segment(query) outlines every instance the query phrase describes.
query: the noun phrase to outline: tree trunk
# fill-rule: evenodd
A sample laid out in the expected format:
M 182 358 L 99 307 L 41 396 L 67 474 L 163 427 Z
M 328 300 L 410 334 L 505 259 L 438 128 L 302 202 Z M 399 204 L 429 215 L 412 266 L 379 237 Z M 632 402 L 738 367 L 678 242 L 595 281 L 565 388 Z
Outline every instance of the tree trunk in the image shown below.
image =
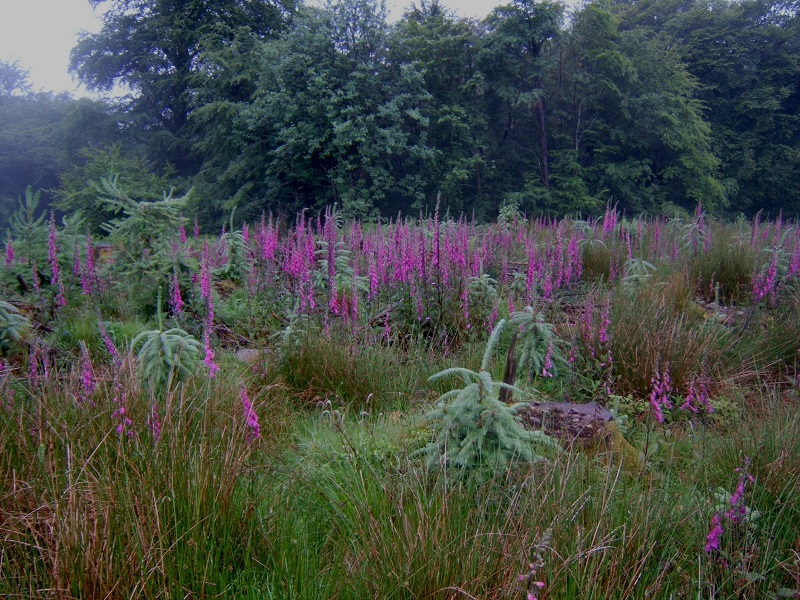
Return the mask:
M 540 136 L 541 142 L 541 150 L 542 154 L 541 159 L 541 163 L 542 181 L 545 189 L 550 190 L 549 167 L 548 147 L 547 143 L 546 126 L 544 104 L 543 100 L 541 97 L 538 103 L 538 109 L 540 120 L 540 126 L 541 132 Z

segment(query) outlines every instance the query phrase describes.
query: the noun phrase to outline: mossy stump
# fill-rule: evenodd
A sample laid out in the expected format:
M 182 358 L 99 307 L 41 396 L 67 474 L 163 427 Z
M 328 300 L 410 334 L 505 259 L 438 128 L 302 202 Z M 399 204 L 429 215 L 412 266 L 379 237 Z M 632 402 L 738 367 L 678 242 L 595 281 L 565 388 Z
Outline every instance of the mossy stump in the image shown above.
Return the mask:
M 567 402 L 532 402 L 518 409 L 517 414 L 525 428 L 531 430 L 541 430 L 546 434 L 559 440 L 565 448 L 580 450 L 589 455 L 605 454 L 612 464 L 621 464 L 626 471 L 639 472 L 642 467 L 638 452 L 623 437 L 610 411 L 594 402 L 583 404 Z

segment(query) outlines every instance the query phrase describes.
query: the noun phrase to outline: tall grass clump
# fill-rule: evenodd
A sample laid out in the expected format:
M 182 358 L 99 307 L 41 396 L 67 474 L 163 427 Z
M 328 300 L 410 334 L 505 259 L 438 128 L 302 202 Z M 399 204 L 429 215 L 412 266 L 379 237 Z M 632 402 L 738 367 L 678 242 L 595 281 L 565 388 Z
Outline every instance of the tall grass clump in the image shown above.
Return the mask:
M 792 597 L 800 593 L 800 562 L 797 555 L 797 525 L 800 514 L 800 420 L 795 410 L 788 413 L 777 396 L 768 394 L 757 399 L 753 409 L 759 413 L 759 419 L 750 418 L 740 425 L 735 435 L 715 437 L 709 444 L 708 453 L 715 458 L 704 464 L 716 510 L 706 547 L 707 561 L 700 573 L 698 581 L 704 592 L 712 597 L 741 597 L 745 598 Z
M 79 382 L 64 386 L 45 384 L 35 396 L 17 386 L 13 408 L 0 414 L 0 537 L 3 541 L 0 594 L 94 598 L 206 596 L 223 593 L 238 580 L 251 580 L 261 568 L 250 559 L 255 542 L 254 490 L 249 474 L 257 463 L 257 447 L 248 437 L 237 390 L 222 384 L 210 388 L 207 381 L 192 380 L 180 388 L 168 390 L 158 405 L 136 385 L 132 361 L 128 356 L 116 366 L 122 377 L 101 384 L 91 400 L 80 401 Z M 130 423 L 122 432 L 117 431 L 122 397 Z
M 751 302 L 752 284 L 758 251 L 751 243 L 749 230 L 741 226 L 731 235 L 731 227 L 718 222 L 712 222 L 707 233 L 709 237 L 708 245 L 704 250 L 693 253 L 689 260 L 689 273 L 690 281 L 696 284 L 696 294 L 706 300 L 732 305 L 746 305 Z
M 438 368 L 450 366 L 458 357 L 469 353 L 471 348 L 467 345 L 457 357 L 444 357 L 434 348 L 422 346 L 407 350 L 393 346 L 360 341 L 343 333 L 332 333 L 329 337 L 320 332 L 303 332 L 279 344 L 273 370 L 292 393 L 308 406 L 315 406 L 319 400 L 331 400 L 334 404 L 338 402 L 352 410 L 395 409 L 405 407 L 430 394 L 424 382 Z
M 778 305 L 770 310 L 755 314 L 747 325 L 750 330 L 743 333 L 743 345 L 753 354 L 755 365 L 759 372 L 777 375 L 781 378 L 788 377 L 793 378 L 797 376 L 800 357 L 800 282 L 794 281 L 784 287 L 779 296 Z
M 647 397 L 651 389 L 651 380 L 658 370 L 668 365 L 671 379 L 678 389 L 685 390 L 691 377 L 704 374 L 718 382 L 749 367 L 747 358 L 738 355 L 730 349 L 734 339 L 733 332 L 693 308 L 692 304 L 675 291 L 681 287 L 667 282 L 667 284 L 650 284 L 631 293 L 618 289 L 613 296 L 609 331 L 613 340 L 614 379 L 617 392 L 623 395 L 630 394 L 640 398 Z

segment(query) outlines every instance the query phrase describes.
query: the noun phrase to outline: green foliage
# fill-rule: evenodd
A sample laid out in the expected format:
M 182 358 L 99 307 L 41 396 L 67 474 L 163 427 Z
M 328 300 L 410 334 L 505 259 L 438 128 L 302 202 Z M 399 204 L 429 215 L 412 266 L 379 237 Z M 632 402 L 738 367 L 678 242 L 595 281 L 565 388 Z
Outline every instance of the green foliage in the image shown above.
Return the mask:
M 800 123 L 797 119 L 798 95 L 800 14 L 795 3 L 748 0 L 744 2 L 690 2 L 677 9 L 677 4 L 658 2 L 626 5 L 622 12 L 627 27 L 650 30 L 671 41 L 686 67 L 700 84 L 695 97 L 705 105 L 714 147 L 721 162 L 720 175 L 732 209 L 754 213 L 763 208 L 775 214 L 780 210 L 797 212 L 798 182 L 794 174 L 800 165 Z
M 167 285 L 170 279 L 176 272 L 180 274 L 194 267 L 196 261 L 184 251 L 175 252 L 171 241 L 184 221 L 183 213 L 191 192 L 175 198 L 171 189 L 169 193 L 164 192 L 160 200 L 148 201 L 133 197 L 121 184 L 117 176 L 110 179 L 102 179 L 97 188 L 99 205 L 119 215 L 101 226 L 108 234 L 108 240 L 119 248 L 121 260 L 115 261 L 111 268 L 123 276 L 137 293 L 132 296 L 137 309 L 148 310 L 153 297 L 153 290 Z
M 551 376 L 556 374 L 560 366 L 565 364 L 562 351 L 563 343 L 555 333 L 553 325 L 545 321 L 545 315 L 541 312 L 534 312 L 533 308 L 529 306 L 523 310 L 513 313 L 509 318 L 509 326 L 518 332 L 517 350 L 518 358 L 518 365 L 521 370 L 520 375 L 526 372 L 529 379 L 541 374 L 546 367 Z M 550 365 L 546 364 L 549 359 Z
M 158 396 L 163 396 L 174 383 L 179 383 L 189 378 L 201 363 L 202 344 L 190 334 L 180 328 L 163 329 L 161 310 L 161 291 L 159 287 L 157 306 L 159 329 L 146 331 L 137 335 L 131 342 L 131 352 L 137 356 L 139 375 L 146 388 L 152 391 Z
M 27 186 L 24 197 L 19 198 L 17 211 L 10 216 L 9 223 L 11 235 L 16 241 L 15 250 L 19 255 L 18 260 L 27 266 L 36 265 L 41 269 L 47 257 L 47 226 L 45 222 L 46 212 L 42 210 L 38 215 L 41 192 L 33 192 L 32 187 Z M 26 277 L 30 275 L 26 273 Z
M 415 166 L 425 193 L 425 198 L 416 198 L 410 209 L 432 212 L 439 201 L 442 212 L 458 215 L 473 208 L 483 215 L 487 204 L 483 187 L 494 166 L 486 155 L 488 128 L 480 102 L 485 81 L 476 64 L 476 58 L 483 32 L 478 24 L 459 17 L 434 0 L 412 5 L 390 33 L 389 52 L 392 59 L 400 64 L 415 65 L 424 80 L 424 87 L 430 96 L 416 108 L 425 122 L 425 141 L 432 154 Z
M 524 394 L 521 390 L 505 383 L 494 381 L 487 370 L 496 344 L 505 325 L 505 321 L 500 321 L 495 327 L 489 339 L 479 372 L 459 367 L 446 369 L 430 377 L 429 381 L 433 382 L 454 375 L 459 375 L 465 384 L 464 388 L 451 390 L 440 397 L 434 409 L 425 414 L 426 419 L 434 423 L 436 440 L 419 453 L 426 456 L 428 465 L 468 472 L 483 466 L 498 469 L 504 469 L 514 462 L 533 462 L 540 458 L 534 451 L 534 447 L 547 448 L 558 448 L 558 443 L 540 431 L 529 431 L 524 429 L 516 417 L 516 412 L 525 402 L 509 406 L 500 401 L 498 397 L 499 390 L 505 388 Z
M 146 250 L 152 250 L 156 239 L 171 231 L 175 231 L 182 223 L 181 210 L 185 207 L 189 194 L 175 198 L 171 189 L 169 193 L 164 192 L 160 200 L 150 201 L 133 197 L 130 192 L 121 186 L 118 176 L 101 179 L 99 184 L 95 184 L 100 203 L 109 210 L 119 216 L 102 225 L 112 241 L 117 241 L 125 245 L 125 249 L 129 256 L 137 258 Z
M 20 94 L 24 94 L 30 91 L 31 87 L 29 81 L 29 71 L 20 66 L 18 61 L 11 62 L 4 60 L 0 60 L 0 103 L 10 96 Z
M 90 233 L 94 235 L 108 235 L 104 225 L 123 215 L 123 207 L 107 200 L 109 196 L 116 197 L 118 190 L 124 190 L 125 195 L 139 202 L 154 202 L 163 198 L 163 192 L 173 186 L 173 172 L 168 168 L 159 173 L 155 172 L 147 161 L 141 156 L 134 156 L 125 152 L 119 143 L 107 147 L 83 149 L 74 159 L 81 158 L 80 163 L 75 164 L 67 171 L 61 174 L 59 188 L 56 192 L 56 205 L 60 210 L 77 215 L 82 219 Z M 112 183 L 117 191 L 111 193 L 107 188 L 107 183 Z
M 161 138 L 158 143 L 181 173 L 192 169 L 190 115 L 198 107 L 196 102 L 206 96 L 192 93 L 219 73 L 219 63 L 211 60 L 203 51 L 224 44 L 229 44 L 245 31 L 254 37 L 264 39 L 282 28 L 295 2 L 287 0 L 254 3 L 240 0 L 193 1 L 178 12 L 170 2 L 160 1 L 142 3 L 131 0 L 114 0 L 107 9 L 102 29 L 96 33 L 83 35 L 71 53 L 71 69 L 89 89 L 110 90 L 116 85 L 122 85 L 134 92 L 127 98 L 126 109 L 142 126 L 154 129 Z
M 501 205 L 515 205 L 525 214 L 598 214 L 610 197 L 626 212 L 657 214 L 677 208 L 691 212 L 698 202 L 712 213 L 797 212 L 800 127 L 797 121 L 800 21 L 795 4 L 760 0 L 676 3 L 672 0 L 588 2 L 566 17 L 563 6 L 549 1 L 520 0 L 497 8 L 482 22 L 459 17 L 434 1 L 409 8 L 397 25 L 389 26 L 383 5 L 365 0 L 345 0 L 317 8 L 290 0 L 188 2 L 182 15 L 166 0 L 92 2 L 106 9 L 102 31 L 82 36 L 72 53 L 72 69 L 90 89 L 111 89 L 118 85 L 131 93 L 115 103 L 29 92 L 24 71 L 16 63 L 0 62 L 0 228 L 26 184 L 42 190 L 45 205 L 63 177 L 57 199 L 69 212 L 82 211 L 93 234 L 110 217 L 87 182 L 148 169 L 183 189 L 196 188 L 192 206 L 204 226 L 218 226 L 234 205 L 249 220 L 268 208 L 289 212 L 338 204 L 347 216 L 370 218 L 432 210 L 439 197 L 443 212 L 474 214 L 478 222 L 493 219 Z M 124 164 L 116 164 L 113 146 L 124 149 Z M 141 186 L 149 189 L 153 175 L 142 173 Z M 136 197 L 133 181 L 121 182 Z M 84 178 L 89 167 L 101 169 Z
M 25 335 L 31 327 L 29 319 L 20 313 L 16 306 L 4 301 L 0 301 L 0 353 L 5 354 L 17 347 L 22 341 Z
M 202 344 L 181 328 L 172 328 L 167 330 L 153 330 L 142 332 L 134 338 L 131 344 L 131 350 L 136 354 L 139 366 L 139 375 L 145 385 L 159 395 L 167 391 L 171 384 L 179 382 L 189 377 L 195 371 L 202 361 Z
M 710 129 L 695 97 L 697 86 L 676 53 L 665 46 L 669 43 L 636 30 L 627 30 L 609 4 L 593 3 L 580 11 L 568 42 L 566 55 L 571 78 L 581 99 L 576 104 L 569 90 L 564 90 L 572 141 L 579 148 L 591 149 L 593 156 L 584 159 L 590 189 L 608 193 L 624 210 L 637 212 L 657 210 L 665 201 L 680 205 L 702 201 L 711 211 L 725 207 L 725 192 L 716 175 L 719 162 L 712 150 Z
M 306 206 L 318 208 L 336 201 L 346 217 L 372 218 L 378 208 L 390 213 L 424 197 L 416 170 L 432 157 L 424 139 L 428 121 L 419 110 L 428 97 L 421 74 L 415 65 L 393 63 L 386 54 L 387 28 L 384 9 L 366 0 L 346 0 L 323 10 L 306 6 L 297 13 L 293 29 L 276 42 L 265 46 L 263 69 L 256 96 L 241 122 L 248 127 L 243 135 L 245 144 L 268 139 L 266 177 L 259 194 L 267 200 L 257 210 L 272 206 L 296 209 Z M 264 156 L 253 154 L 242 157 L 263 168 Z M 256 165 L 239 166 L 251 172 Z M 243 207 L 249 214 L 253 207 Z

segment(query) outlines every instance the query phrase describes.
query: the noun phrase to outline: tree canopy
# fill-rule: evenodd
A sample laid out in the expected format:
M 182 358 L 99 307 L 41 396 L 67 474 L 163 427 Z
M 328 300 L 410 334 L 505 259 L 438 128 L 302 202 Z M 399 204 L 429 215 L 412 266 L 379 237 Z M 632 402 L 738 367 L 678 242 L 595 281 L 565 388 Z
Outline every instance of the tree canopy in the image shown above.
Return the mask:
M 269 210 L 285 213 L 337 203 L 345 214 L 370 218 L 433 209 L 437 202 L 454 216 L 463 212 L 488 221 L 502 209 L 530 213 L 599 215 L 610 202 L 629 212 L 658 213 L 693 209 L 699 203 L 716 214 L 800 213 L 800 18 L 797 0 L 596 0 L 571 11 L 551 0 L 515 0 L 500 6 L 482 21 L 461 18 L 432 0 L 412 4 L 397 23 L 388 23 L 384 3 L 374 0 L 338 0 L 319 8 L 289 0 L 88 0 L 106 11 L 102 31 L 82 37 L 72 52 L 72 70 L 92 89 L 128 88 L 128 96 L 115 104 L 31 94 L 21 65 L 0 62 L 0 153 L 8 158 L 0 170 L 0 194 L 10 206 L 26 185 L 55 188 L 58 174 L 68 172 L 61 194 L 63 210 L 92 212 L 91 193 L 98 182 L 73 176 L 98 157 L 125 154 L 104 165 L 135 166 L 144 179 L 193 190 L 190 208 L 208 225 L 219 224 L 235 206 L 240 219 Z
M 267 39 L 283 28 L 294 5 L 293 0 L 88 0 L 93 6 L 108 5 L 100 32 L 83 36 L 73 50 L 71 56 L 71 68 L 90 89 L 109 90 L 119 84 L 133 91 L 129 110 L 141 119 L 141 126 L 161 129 L 171 136 L 166 149 L 180 169 L 189 168 L 190 145 L 188 127 L 189 117 L 196 106 L 194 89 L 200 85 L 199 79 L 217 77 L 220 64 L 206 60 L 208 53 L 221 45 L 231 44 L 243 31 L 260 39 Z

